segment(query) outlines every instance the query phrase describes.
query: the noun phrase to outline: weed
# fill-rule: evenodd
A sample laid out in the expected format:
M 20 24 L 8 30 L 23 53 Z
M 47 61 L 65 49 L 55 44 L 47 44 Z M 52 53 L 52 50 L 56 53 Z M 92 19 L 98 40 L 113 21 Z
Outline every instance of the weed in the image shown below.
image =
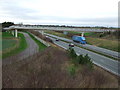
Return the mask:
M 74 65 L 70 66 L 69 65 L 68 70 L 70 75 L 73 76 L 75 75 L 76 69 Z
M 89 57 L 87 53 L 84 57 L 82 54 L 78 56 L 77 55 L 74 50 L 73 48 L 68 48 L 70 49 L 66 51 L 68 51 L 69 58 L 70 56 L 72 58 L 72 62 L 76 65 L 79 64 L 83 64 L 84 66 L 84 64 L 88 66 L 88 67 L 92 69 L 93 68 L 93 64 L 90 57 Z
M 68 53 L 69 56 L 73 59 L 77 57 L 77 55 L 73 48 L 69 48 Z

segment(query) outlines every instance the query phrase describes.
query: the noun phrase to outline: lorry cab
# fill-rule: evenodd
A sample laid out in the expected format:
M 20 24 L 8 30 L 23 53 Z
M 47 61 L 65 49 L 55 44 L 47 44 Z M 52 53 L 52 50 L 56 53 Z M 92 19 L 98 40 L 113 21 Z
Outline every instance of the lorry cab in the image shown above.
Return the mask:
M 81 42 L 80 40 L 81 44 L 86 44 L 86 40 L 84 36 L 83 38 L 81 35 L 80 39 L 81 37 Z
M 86 40 L 85 37 L 74 35 L 72 38 L 73 41 L 78 42 L 82 44 L 86 44 Z

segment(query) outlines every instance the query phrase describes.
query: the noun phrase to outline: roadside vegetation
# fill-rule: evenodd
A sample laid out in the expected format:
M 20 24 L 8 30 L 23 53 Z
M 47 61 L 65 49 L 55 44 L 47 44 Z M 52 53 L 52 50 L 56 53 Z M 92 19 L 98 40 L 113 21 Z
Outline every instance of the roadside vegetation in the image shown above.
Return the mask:
M 29 32 L 42 39 L 47 42 L 53 43 L 53 41 L 49 38 L 45 36 L 40 33 L 37 32 L 39 31 L 31 31 L 33 30 L 29 31 Z
M 66 35 L 62 33 L 64 32 L 60 31 L 45 31 L 45 33 L 53 34 L 54 35 L 66 38 L 71 39 L 71 37 L 69 37 Z
M 110 40 L 98 38 L 95 38 L 97 39 L 90 37 L 87 38 L 87 43 L 92 45 L 104 48 L 115 51 L 120 52 L 120 47 L 119 46 L 120 42 L 119 42 L 116 40 Z
M 118 36 L 119 36 L 120 32 L 118 31 L 114 31 L 116 32 L 112 32 L 98 33 L 92 32 L 86 33 L 84 34 L 86 38 L 87 43 L 92 45 L 104 48 L 115 51 L 120 52 L 120 49 L 119 44 L 120 44 Z M 56 35 L 62 37 L 69 38 L 67 39 L 71 39 L 73 35 L 81 35 L 81 33 L 72 31 L 69 31 L 67 35 L 63 34 L 63 32 L 60 32 L 56 31 L 58 32 L 54 31 L 47 31 L 45 32 L 51 34 Z
M 36 54 L 18 62 L 13 63 L 9 65 L 3 66 L 3 74 L 2 72 L 3 78 L 3 88 L 117 88 L 118 86 L 118 80 L 117 76 L 115 76 L 104 70 L 92 64 L 93 68 L 90 68 L 87 62 L 89 62 L 90 58 L 86 55 L 87 56 L 76 56 L 76 55 L 72 49 L 69 51 L 68 52 L 60 48 L 56 47 L 47 47 L 42 53 L 40 52 L 36 53 Z M 88 59 L 85 60 L 85 57 L 86 58 Z M 83 61 L 84 58 L 85 61 Z M 68 56 L 71 55 L 73 56 Z
M 34 37 L 30 32 L 25 31 L 23 32 L 28 33 L 31 38 L 36 42 L 39 47 L 39 49 L 40 51 L 45 49 L 47 46 L 46 46 Z
M 100 52 L 98 52 L 94 50 L 89 49 L 81 46 L 77 46 L 79 47 L 87 50 L 93 52 L 104 56 L 110 58 L 114 60 L 120 60 L 117 58 L 115 58 L 111 56 L 104 54 Z M 69 42 L 62 40 L 61 41 L 68 43 L 69 43 Z M 56 39 L 57 39 L 57 38 L 50 36 L 48 36 Z
M 119 48 L 120 41 L 118 37 L 120 32 L 116 31 L 117 32 L 112 32 L 98 33 L 91 33 L 90 35 L 86 36 L 86 39 L 88 43 L 89 44 L 100 47 L 115 51 L 120 52 L 120 46 Z
M 2 58 L 6 58 L 6 57 L 14 55 L 26 49 L 27 47 L 27 43 L 23 34 L 19 33 L 18 34 L 18 38 L 13 37 L 12 34 L 11 34 L 7 32 L 2 32 Z
M 43 50 L 47 47 L 45 45 L 35 38 L 32 34 L 28 33 L 33 40 L 38 44 L 39 48 L 39 50 Z
M 73 48 L 70 48 L 66 51 L 68 51 L 68 56 L 71 58 L 72 66 L 69 67 L 69 71 L 72 76 L 75 74 L 76 69 L 80 66 L 84 65 L 88 68 L 90 69 L 88 70 L 92 70 L 94 68 L 93 65 L 93 64 L 90 57 L 89 57 L 87 53 L 84 57 L 82 54 L 78 56 L 74 50 Z

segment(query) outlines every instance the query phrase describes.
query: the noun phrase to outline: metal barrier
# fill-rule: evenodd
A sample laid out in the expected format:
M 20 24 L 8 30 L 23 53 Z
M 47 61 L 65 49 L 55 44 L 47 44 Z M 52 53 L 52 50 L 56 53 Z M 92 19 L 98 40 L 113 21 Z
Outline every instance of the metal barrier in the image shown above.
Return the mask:
M 31 34 L 38 40 L 42 43 L 48 47 L 50 46 L 50 44 L 43 40 L 31 33 L 29 34 Z

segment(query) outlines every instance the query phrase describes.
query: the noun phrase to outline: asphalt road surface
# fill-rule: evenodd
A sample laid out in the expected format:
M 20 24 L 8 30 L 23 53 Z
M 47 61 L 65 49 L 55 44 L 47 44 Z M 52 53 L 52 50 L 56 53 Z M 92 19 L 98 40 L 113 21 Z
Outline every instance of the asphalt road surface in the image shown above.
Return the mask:
M 117 72 L 120 72 L 120 69 L 118 67 L 118 63 L 120 66 L 120 62 L 116 61 L 104 56 L 94 53 L 84 49 L 80 48 L 76 46 L 73 47 L 75 51 L 78 55 L 83 54 L 84 55 L 88 54 L 92 60 L 94 64 L 95 64 L 101 67 L 110 72 L 120 76 L 120 74 Z M 56 39 L 50 37 L 48 37 L 52 39 L 55 44 L 65 49 L 68 49 L 70 47 L 68 45 L 70 44 L 62 41 L 56 41 Z
M 87 44 L 83 45 L 84 44 L 77 43 L 72 40 L 61 37 L 54 35 L 46 33 L 44 34 L 52 37 L 57 38 L 61 40 L 65 40 L 64 41 L 75 43 L 74 44 L 88 49 L 98 52 L 99 52 L 106 55 L 119 59 L 117 58 L 120 58 L 120 57 L 119 53 L 114 51 L 103 48 L 102 48 L 95 46 Z
M 47 30 L 51 31 L 49 30 L 63 31 L 79 31 L 82 32 L 80 31 L 85 32 L 101 32 L 112 31 L 116 31 L 113 29 L 98 29 L 84 28 L 76 28 L 62 27 L 50 27 L 42 26 L 44 27 L 40 26 L 28 25 L 24 25 L 16 26 L 12 25 L 14 26 L 10 26 L 9 28 L 3 28 L 7 30 L 8 29 L 20 29 L 33 30 Z
M 2 60 L 2 63 L 3 65 L 10 64 L 13 62 L 17 62 L 18 61 L 23 60 L 28 57 L 38 52 L 39 48 L 37 44 L 35 42 L 27 33 L 23 33 L 27 42 L 28 47 L 23 51 L 19 53 L 16 55 L 11 56 L 6 58 Z

